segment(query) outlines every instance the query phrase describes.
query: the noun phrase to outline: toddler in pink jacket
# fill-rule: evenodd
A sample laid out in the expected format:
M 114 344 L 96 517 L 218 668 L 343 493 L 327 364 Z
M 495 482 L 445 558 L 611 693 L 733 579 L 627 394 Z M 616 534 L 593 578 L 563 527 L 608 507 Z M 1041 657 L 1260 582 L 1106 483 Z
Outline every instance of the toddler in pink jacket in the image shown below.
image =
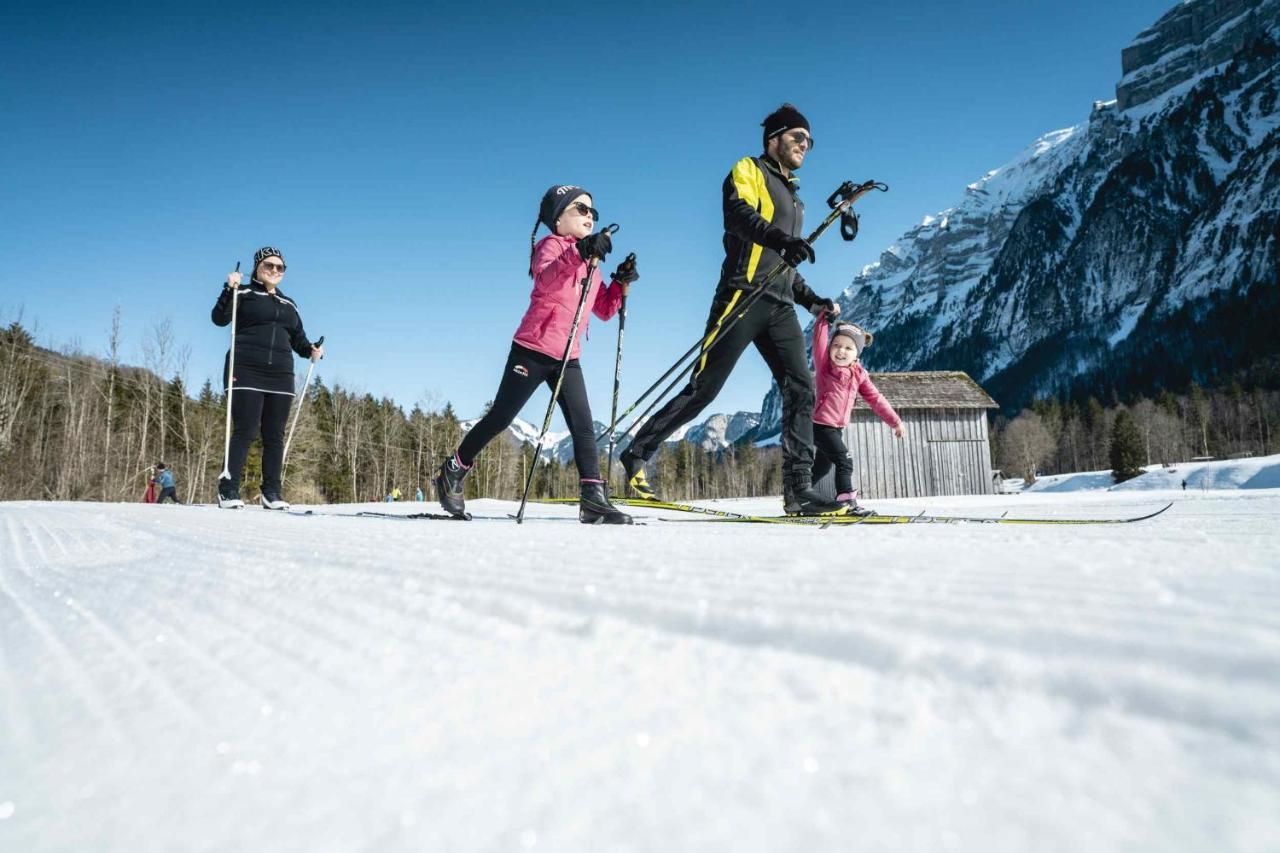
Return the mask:
M 858 510 L 852 486 L 853 459 L 843 439 L 843 428 L 848 425 L 855 399 L 860 395 L 877 415 L 891 428 L 898 439 L 905 435 L 905 428 L 898 414 L 878 390 L 859 361 L 861 351 L 872 343 L 872 334 L 851 323 L 837 322 L 834 332 L 831 331 L 827 311 L 822 311 L 815 323 L 813 330 L 813 357 L 815 368 L 816 401 L 813 416 L 815 459 L 812 476 L 815 483 L 834 466 L 838 501 L 848 503 L 854 510 Z
M 586 523 L 630 524 L 633 520 L 610 504 L 600 469 L 593 421 L 579 359 L 579 343 L 593 313 L 603 321 L 616 315 L 628 286 L 639 278 L 634 260 L 624 261 L 615 271 L 607 288 L 597 267 L 591 268 L 584 312 L 571 345 L 569 338 L 591 260 L 603 261 L 612 249 L 609 232 L 592 233 L 599 218 L 590 193 L 574 185 L 555 185 L 544 195 L 530 241 L 530 277 L 534 280 L 529 305 L 514 337 L 497 393 L 487 414 L 467 432 L 457 450 L 445 459 L 435 480 L 438 502 L 454 516 L 465 517 L 464 480 L 482 449 L 510 425 L 540 385 L 555 388 L 567 344 L 571 347 L 557 401 L 572 435 L 575 461 L 580 477 L 580 520 Z M 539 227 L 545 225 L 552 233 L 535 242 Z

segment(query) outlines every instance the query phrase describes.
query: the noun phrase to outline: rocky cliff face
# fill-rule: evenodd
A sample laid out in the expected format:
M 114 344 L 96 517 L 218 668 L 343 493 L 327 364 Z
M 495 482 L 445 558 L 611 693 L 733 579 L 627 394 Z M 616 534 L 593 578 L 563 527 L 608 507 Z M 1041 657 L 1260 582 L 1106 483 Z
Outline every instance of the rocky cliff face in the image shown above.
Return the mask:
M 1232 58 L 1249 43 L 1265 33 L 1270 23 L 1268 5 L 1254 0 L 1199 0 L 1180 3 L 1141 33 L 1122 51 L 1121 60 L 1123 77 L 1116 86 L 1118 108 L 1123 111 L 1157 97 L 1177 85 Z

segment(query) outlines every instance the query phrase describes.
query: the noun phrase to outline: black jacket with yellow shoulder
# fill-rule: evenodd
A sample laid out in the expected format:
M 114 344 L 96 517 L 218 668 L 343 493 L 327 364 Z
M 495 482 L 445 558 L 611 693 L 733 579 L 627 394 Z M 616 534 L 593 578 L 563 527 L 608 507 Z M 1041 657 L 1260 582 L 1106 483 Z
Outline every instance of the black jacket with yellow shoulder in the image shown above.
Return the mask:
M 799 186 L 795 178 L 783 176 L 777 164 L 767 157 L 743 157 L 735 165 L 723 183 L 724 246 L 725 257 L 718 289 L 753 289 L 781 259 L 779 253 L 784 237 L 802 236 L 804 206 L 798 195 Z M 809 310 L 819 299 L 796 270 L 787 268 L 770 283 L 764 297 L 783 304 L 797 304 Z

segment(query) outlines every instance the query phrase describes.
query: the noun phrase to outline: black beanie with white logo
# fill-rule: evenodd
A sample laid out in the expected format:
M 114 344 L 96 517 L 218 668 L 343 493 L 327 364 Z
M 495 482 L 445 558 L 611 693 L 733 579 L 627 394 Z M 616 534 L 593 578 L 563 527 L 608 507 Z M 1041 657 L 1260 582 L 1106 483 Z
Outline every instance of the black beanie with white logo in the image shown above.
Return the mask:
M 762 121 L 763 133 L 763 145 L 767 148 L 769 139 L 792 128 L 801 128 L 811 132 L 809 122 L 801 112 L 793 105 L 789 103 L 785 103 Z
M 539 221 L 554 233 L 555 229 L 555 222 L 574 199 L 583 194 L 591 195 L 588 191 L 581 187 L 574 185 L 554 185 L 548 189 L 544 195 L 540 206 Z

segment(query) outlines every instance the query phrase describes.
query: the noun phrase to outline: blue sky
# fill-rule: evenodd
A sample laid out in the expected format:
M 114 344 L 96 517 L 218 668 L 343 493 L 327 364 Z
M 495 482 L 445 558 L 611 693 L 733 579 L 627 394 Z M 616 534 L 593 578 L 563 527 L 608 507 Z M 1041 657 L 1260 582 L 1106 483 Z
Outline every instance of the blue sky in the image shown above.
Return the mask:
M 1086 120 L 1093 99 L 1112 99 L 1123 45 L 1172 5 L 1171 0 L 1111 2 L 846 3 L 569 5 L 396 3 L 243 5 L 7 4 L 0 13 L 0 263 L 9 276 L 0 293 L 0 320 L 22 315 L 44 344 L 103 354 L 113 307 L 123 311 L 126 359 L 138 364 L 149 327 L 166 317 L 189 354 L 188 381 L 195 385 L 219 373 L 227 334 L 210 323 L 209 312 L 226 272 L 264 243 L 281 246 L 290 268 L 282 287 L 299 301 L 311 337 L 328 336 L 323 378 L 410 405 L 427 394 L 474 415 L 495 392 L 511 337 L 528 302 L 527 241 L 543 190 L 569 181 L 590 188 L 605 222 L 620 223 L 616 255 L 636 251 L 642 276 L 630 296 L 622 397 L 628 403 L 700 335 L 721 264 L 720 183 L 735 159 L 759 151 L 759 121 L 783 100 L 793 100 L 810 118 L 816 145 L 799 177 L 812 213 L 844 179 L 886 181 L 893 191 L 865 198 L 858 242 L 844 245 L 833 232 L 817 245 L 818 263 L 803 273 L 819 294 L 833 295 L 919 218 L 958 202 L 965 185 L 1008 160 L 1040 134 Z M 594 321 L 583 356 L 596 419 L 608 420 L 616 324 Z M 710 411 L 756 410 L 769 383 L 763 361 L 750 350 Z M 547 396 L 538 395 L 522 415 L 540 423 Z

